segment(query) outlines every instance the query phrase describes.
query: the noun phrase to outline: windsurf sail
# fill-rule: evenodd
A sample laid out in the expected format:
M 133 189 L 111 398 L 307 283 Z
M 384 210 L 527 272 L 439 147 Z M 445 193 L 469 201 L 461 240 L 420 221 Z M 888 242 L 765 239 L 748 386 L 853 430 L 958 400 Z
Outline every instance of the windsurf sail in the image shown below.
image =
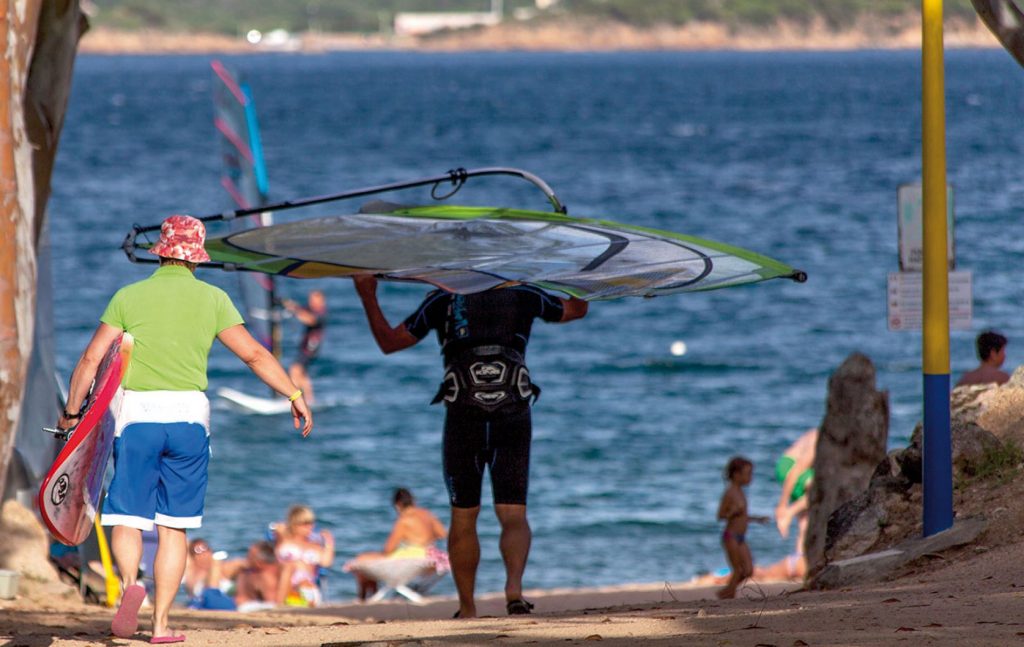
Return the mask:
M 425 282 L 455 293 L 475 293 L 510 282 L 528 283 L 588 300 L 604 300 L 632 296 L 650 297 L 674 293 L 717 289 L 779 278 L 805 282 L 806 273 L 749 250 L 688 235 L 605 220 L 567 216 L 564 205 L 540 178 L 519 169 L 488 168 L 473 170 L 458 169 L 439 176 L 278 203 L 272 207 L 282 210 L 433 184 L 431 195 L 440 201 L 454 195 L 470 176 L 509 175 L 528 180 L 544 192 L 555 213 L 490 207 L 441 206 L 407 207 L 378 201 L 355 214 L 301 220 L 208 237 L 205 245 L 212 261 L 205 266 L 298 278 L 343 277 L 370 273 L 386 280 Z M 159 225 L 132 228 L 122 247 L 132 262 L 155 262 L 135 256 L 137 250 L 150 248 L 151 242 L 138 242 L 138 236 L 159 230 Z M 233 213 L 202 216 L 204 222 L 233 219 L 250 213 L 244 209 Z M 439 188 L 448 180 L 454 188 L 439 196 Z
M 218 60 L 211 63 L 214 74 L 214 125 L 219 135 L 222 161 L 221 184 L 239 209 L 254 210 L 267 205 L 268 179 L 253 96 L 249 84 L 238 79 Z M 276 304 L 274 280 L 272 276 L 256 273 L 239 274 L 241 302 L 248 326 L 254 337 L 277 357 L 281 355 L 280 309 Z M 248 215 L 231 220 L 231 231 L 241 232 L 273 224 L 271 211 L 256 211 Z
M 682 234 L 602 220 L 533 211 L 481 207 L 429 206 L 303 220 L 209 238 L 206 247 L 211 259 L 247 270 L 298 278 L 340 277 L 371 273 L 384 279 L 421 281 L 455 293 L 475 293 L 509 282 L 528 283 L 588 300 L 601 300 L 632 296 L 655 296 L 672 293 L 716 289 L 782 277 L 800 279 L 803 274 L 791 267 L 751 251 Z

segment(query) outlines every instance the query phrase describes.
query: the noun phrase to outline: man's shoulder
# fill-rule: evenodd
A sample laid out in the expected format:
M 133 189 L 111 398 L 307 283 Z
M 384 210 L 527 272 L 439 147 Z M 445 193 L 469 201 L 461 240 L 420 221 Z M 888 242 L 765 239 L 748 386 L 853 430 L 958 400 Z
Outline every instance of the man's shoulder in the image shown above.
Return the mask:
M 1001 384 L 1009 381 L 1010 377 L 1007 373 L 999 369 L 990 368 L 983 366 L 964 373 L 956 384 L 956 386 L 960 386 L 979 385 L 997 383 Z
M 520 293 L 525 293 L 544 296 L 551 298 L 557 298 L 544 290 L 531 284 L 520 283 L 509 287 L 508 289 Z
M 211 283 L 199 279 L 194 282 L 194 286 L 196 290 L 206 293 L 215 300 L 220 302 L 231 301 L 230 295 L 223 289 Z
M 441 289 L 434 289 L 427 293 L 424 297 L 419 307 L 422 309 L 446 303 L 454 294 Z
M 1006 380 L 1010 380 L 1010 376 L 997 370 L 988 370 L 983 366 L 979 366 L 973 371 L 968 371 L 956 382 L 956 386 L 972 386 L 980 384 L 990 384 L 994 382 L 998 382 L 1000 378 L 1006 376 Z
M 150 276 L 145 278 L 125 285 L 118 289 L 113 296 L 114 299 L 130 298 L 139 294 L 147 293 L 155 289 L 152 281 L 153 277 Z

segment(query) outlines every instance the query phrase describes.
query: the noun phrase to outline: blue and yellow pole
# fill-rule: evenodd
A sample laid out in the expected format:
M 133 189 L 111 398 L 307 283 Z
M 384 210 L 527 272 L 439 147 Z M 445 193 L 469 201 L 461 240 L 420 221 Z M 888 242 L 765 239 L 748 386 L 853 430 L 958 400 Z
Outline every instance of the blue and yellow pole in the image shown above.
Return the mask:
M 923 176 L 923 382 L 924 392 L 923 477 L 923 528 L 926 537 L 952 527 L 953 522 L 950 411 L 950 388 L 947 211 L 944 87 L 943 11 L 942 0 L 922 0 L 922 112 L 923 134 L 922 158 Z

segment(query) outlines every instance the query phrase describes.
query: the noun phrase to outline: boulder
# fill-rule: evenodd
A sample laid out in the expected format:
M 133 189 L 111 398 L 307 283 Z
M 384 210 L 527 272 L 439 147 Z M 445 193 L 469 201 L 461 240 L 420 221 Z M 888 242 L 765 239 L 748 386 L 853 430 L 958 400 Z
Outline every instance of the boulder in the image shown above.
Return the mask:
M 49 559 L 49 537 L 34 513 L 13 499 L 4 502 L 0 513 L 0 568 L 20 572 L 19 594 L 32 599 L 51 603 L 55 600 L 78 601 L 79 595 L 77 589 L 60 581 L 57 571 Z
M 978 425 L 963 418 L 951 421 L 952 460 L 954 476 L 967 477 L 975 475 L 978 468 L 990 452 L 998 450 L 1003 444 L 998 437 Z M 916 469 L 919 474 L 922 467 L 920 458 L 922 450 L 923 425 L 919 422 L 912 433 L 909 447 L 905 450 L 911 456 L 915 456 L 918 464 L 912 468 L 909 464 L 912 458 L 903 457 L 903 461 L 911 470 Z
M 889 417 L 888 393 L 876 389 L 875 370 L 871 360 L 863 354 L 855 353 L 848 357 L 830 378 L 826 412 L 820 427 L 814 464 L 815 478 L 808 494 L 809 513 L 805 549 L 810 577 L 825 566 L 829 520 L 835 510 L 865 492 L 880 462 L 887 459 L 886 451 Z M 859 515 L 852 515 L 848 528 L 855 523 Z M 869 505 L 868 501 L 863 504 L 865 510 Z
M 0 545 L 0 568 L 18 571 L 24 577 L 44 581 L 58 581 L 58 573 L 49 560 L 49 537 L 33 513 L 15 500 L 7 500 L 0 511 L 0 536 L 4 537 Z
M 923 424 L 919 421 L 912 434 L 910 444 L 906 448 L 894 451 L 892 455 L 894 461 L 898 466 L 900 474 L 912 483 L 922 483 L 923 475 L 923 461 L 922 446 L 920 442 Z
M 919 484 L 903 489 L 908 482 L 902 479 L 892 478 L 878 483 L 870 489 L 837 509 L 829 519 L 825 558 L 827 563 L 860 556 L 914 534 L 920 534 L 921 518 L 921 501 Z
M 998 386 L 993 384 L 960 386 L 953 389 L 951 393 L 951 424 L 955 427 L 974 423 L 1003 441 L 1011 440 L 1024 447 L 1024 366 L 1016 368 L 1008 383 Z
M 913 431 L 908 448 L 891 452 L 876 466 L 866 490 L 839 506 L 829 517 L 825 541 L 825 562 L 830 563 L 855 557 L 886 547 L 909 536 L 919 536 L 921 532 L 922 506 L 921 499 L 923 426 L 920 422 Z M 951 423 L 952 454 L 954 477 L 967 478 L 974 476 L 988 455 L 1003 444 L 994 435 L 962 416 Z

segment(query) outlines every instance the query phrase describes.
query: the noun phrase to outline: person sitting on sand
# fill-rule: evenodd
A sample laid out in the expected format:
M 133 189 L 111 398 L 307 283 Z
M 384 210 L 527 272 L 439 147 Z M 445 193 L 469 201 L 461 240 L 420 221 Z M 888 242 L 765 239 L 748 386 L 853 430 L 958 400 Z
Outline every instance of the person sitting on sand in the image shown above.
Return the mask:
M 289 510 L 286 523 L 274 525 L 275 553 L 279 562 L 286 567 L 289 577 L 290 589 L 285 597 L 285 603 L 292 606 L 317 606 L 323 600 L 318 581 L 320 569 L 328 567 L 334 562 L 335 548 L 333 535 L 327 530 L 314 530 L 316 519 L 312 509 L 303 505 L 293 505 Z
M 218 610 L 235 610 L 236 606 L 232 596 L 235 586 L 234 579 L 246 564 L 245 559 L 225 560 L 226 553 L 214 553 L 206 539 L 197 538 L 189 542 L 185 570 L 182 583 L 189 598 L 188 606 L 195 609 Z
M 767 522 L 767 517 L 749 517 L 747 509 L 747 501 L 743 488 L 751 482 L 753 473 L 753 464 L 746 458 L 736 456 L 731 459 L 726 467 L 725 476 L 729 483 L 722 497 L 716 518 L 726 521 L 726 526 L 722 534 L 722 544 L 731 568 L 731 574 L 726 586 L 718 591 L 717 596 L 721 598 L 734 598 L 739 585 L 753 574 L 753 559 L 745 537 L 749 521 Z
M 243 567 L 237 572 L 234 602 L 238 611 L 245 612 L 265 609 L 284 604 L 289 588 L 288 584 L 292 567 L 283 568 L 276 558 L 273 544 L 268 541 L 259 541 L 250 546 Z
M 378 582 L 358 570 L 353 570 L 352 566 L 361 561 L 389 558 L 422 558 L 427 556 L 428 549 L 434 546 L 437 541 L 447 538 L 447 532 L 443 524 L 430 511 L 416 506 L 414 498 L 410 491 L 404 488 L 397 488 L 393 496 L 393 505 L 398 515 L 382 552 L 368 552 L 359 554 L 345 566 L 345 570 L 354 573 L 358 583 L 358 596 L 361 601 L 377 592 Z
M 1009 381 L 1010 375 L 1000 369 L 1006 358 L 1006 346 L 1008 342 L 1007 338 L 997 332 L 989 330 L 979 334 L 976 340 L 977 353 L 980 360 L 979 367 L 963 374 L 956 386 L 989 384 L 993 383 L 1001 385 Z

